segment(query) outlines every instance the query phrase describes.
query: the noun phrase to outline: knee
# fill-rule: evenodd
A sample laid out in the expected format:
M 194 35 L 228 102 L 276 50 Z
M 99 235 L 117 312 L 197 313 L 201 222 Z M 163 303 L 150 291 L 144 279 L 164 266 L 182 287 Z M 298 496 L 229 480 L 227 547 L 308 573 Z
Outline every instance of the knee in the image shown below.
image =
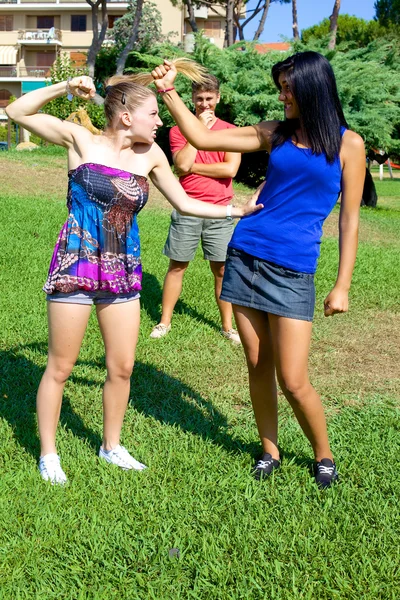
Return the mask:
M 284 376 L 280 375 L 278 378 L 281 389 L 284 394 L 288 399 L 300 402 L 305 398 L 310 388 L 310 384 L 307 378 L 302 377 L 298 377 L 291 375 Z
M 178 261 L 170 260 L 169 268 L 168 269 L 168 273 L 171 273 L 175 275 L 183 275 L 187 268 L 189 264 L 189 262 L 182 262 Z
M 49 363 L 47 367 L 46 372 L 47 376 L 51 377 L 56 383 L 61 385 L 65 383 L 69 377 L 73 369 L 74 363 L 66 362 L 59 362 L 57 363 Z
M 125 381 L 129 380 L 133 372 L 134 362 L 129 360 L 122 361 L 115 363 L 113 362 L 107 363 L 107 373 L 108 379 L 112 380 L 116 380 L 116 379 Z
M 257 352 L 251 352 L 246 354 L 246 358 L 248 370 L 250 378 L 260 378 L 264 379 L 267 374 L 271 374 L 275 375 L 275 366 L 272 359 L 268 357 L 260 357 Z
M 210 267 L 213 274 L 215 278 L 220 279 L 222 279 L 224 275 L 225 264 L 223 263 L 214 263 L 210 261 Z

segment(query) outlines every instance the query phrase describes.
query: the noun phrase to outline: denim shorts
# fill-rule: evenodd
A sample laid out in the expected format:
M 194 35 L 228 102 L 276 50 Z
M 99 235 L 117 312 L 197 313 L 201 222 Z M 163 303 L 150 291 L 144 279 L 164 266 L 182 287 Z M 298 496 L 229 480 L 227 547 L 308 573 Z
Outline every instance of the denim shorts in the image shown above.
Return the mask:
M 123 303 L 140 298 L 140 292 L 133 292 L 122 294 L 117 294 L 107 291 L 89 291 L 79 290 L 69 293 L 55 292 L 46 296 L 46 300 L 52 302 L 68 303 L 88 305 L 95 304 L 93 305 L 104 304 L 116 304 Z
M 252 308 L 276 315 L 306 321 L 313 321 L 315 297 L 314 275 L 295 271 L 255 257 L 237 249 L 229 248 L 226 263 L 221 296 L 222 300 L 238 305 Z
M 190 262 L 194 258 L 200 239 L 202 244 L 204 259 L 217 262 L 225 262 L 228 243 L 230 242 L 233 232 L 233 222 L 225 219 L 206 219 L 180 215 L 175 209 L 171 216 L 171 222 L 167 240 L 164 247 L 163 252 L 170 259 L 181 262 Z

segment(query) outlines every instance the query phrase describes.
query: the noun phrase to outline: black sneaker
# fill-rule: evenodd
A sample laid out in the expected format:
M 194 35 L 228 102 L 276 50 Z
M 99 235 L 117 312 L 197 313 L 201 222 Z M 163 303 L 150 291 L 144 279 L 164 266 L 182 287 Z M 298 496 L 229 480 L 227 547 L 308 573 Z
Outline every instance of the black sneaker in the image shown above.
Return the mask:
M 264 453 L 260 459 L 255 463 L 252 473 L 256 480 L 260 480 L 268 477 L 274 470 L 278 469 L 281 465 L 280 460 L 273 459 L 270 453 Z
M 314 463 L 314 474 L 315 480 L 319 488 L 324 489 L 328 488 L 334 483 L 338 481 L 339 477 L 337 472 L 335 463 L 331 460 L 324 457 L 321 461 Z

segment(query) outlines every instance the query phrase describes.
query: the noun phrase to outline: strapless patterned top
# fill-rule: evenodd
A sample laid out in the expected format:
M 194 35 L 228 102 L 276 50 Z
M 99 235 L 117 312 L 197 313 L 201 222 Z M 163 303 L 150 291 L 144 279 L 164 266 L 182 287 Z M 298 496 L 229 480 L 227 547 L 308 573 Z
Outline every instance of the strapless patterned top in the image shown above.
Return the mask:
M 149 187 L 147 178 L 125 171 L 93 163 L 86 163 L 69 172 L 67 207 L 69 212 L 68 219 L 62 228 L 55 247 L 49 270 L 48 277 L 43 289 L 48 295 L 57 292 L 69 293 L 80 290 L 93 291 L 104 290 L 118 295 L 141 290 L 142 268 L 140 254 L 140 240 L 136 216 L 148 200 Z

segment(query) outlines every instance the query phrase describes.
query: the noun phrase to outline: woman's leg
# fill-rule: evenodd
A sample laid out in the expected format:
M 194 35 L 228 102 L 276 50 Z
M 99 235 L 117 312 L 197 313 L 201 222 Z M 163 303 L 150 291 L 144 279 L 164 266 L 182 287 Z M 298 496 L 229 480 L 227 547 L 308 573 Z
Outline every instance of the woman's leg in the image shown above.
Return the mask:
M 249 375 L 250 394 L 258 430 L 264 453 L 269 453 L 275 461 L 279 459 L 279 451 L 277 445 L 278 422 L 277 417 L 277 395 L 273 349 L 268 314 L 262 311 L 233 304 L 234 315 L 246 357 Z
M 324 410 L 320 398 L 310 383 L 308 375 L 308 359 L 311 337 L 312 323 L 305 321 L 287 318 L 270 314 L 269 318 L 278 380 L 283 392 L 293 409 L 301 427 L 312 445 L 316 461 L 319 461 L 324 458 L 332 459 L 328 438 Z
M 103 407 L 104 419 L 102 448 L 107 451 L 111 450 L 119 445 L 122 425 L 128 402 L 130 389 L 130 378 L 133 368 L 140 321 L 140 300 L 132 300 L 124 303 L 108 304 L 100 304 L 96 306 L 97 316 L 105 347 L 107 376 L 103 391 Z
M 40 383 L 37 395 L 37 406 L 38 424 L 41 446 L 41 456 L 56 453 L 55 439 L 57 426 L 61 410 L 62 398 L 65 383 L 70 374 L 78 356 L 90 313 L 91 305 L 85 305 L 47 301 L 49 337 L 48 360 L 47 366 Z

